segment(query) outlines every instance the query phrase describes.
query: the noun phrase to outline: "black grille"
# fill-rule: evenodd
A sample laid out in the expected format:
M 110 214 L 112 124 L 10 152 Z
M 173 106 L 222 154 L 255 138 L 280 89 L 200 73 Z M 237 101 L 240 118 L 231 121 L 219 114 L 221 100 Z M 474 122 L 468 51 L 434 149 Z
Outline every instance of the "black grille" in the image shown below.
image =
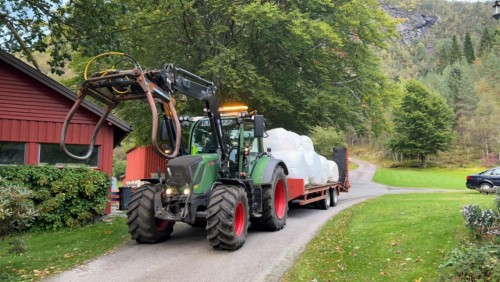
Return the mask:
M 167 169 L 171 176 L 171 184 L 178 187 L 183 186 L 192 182 L 195 173 L 198 166 L 201 162 L 203 158 L 199 156 L 180 156 L 168 162 Z

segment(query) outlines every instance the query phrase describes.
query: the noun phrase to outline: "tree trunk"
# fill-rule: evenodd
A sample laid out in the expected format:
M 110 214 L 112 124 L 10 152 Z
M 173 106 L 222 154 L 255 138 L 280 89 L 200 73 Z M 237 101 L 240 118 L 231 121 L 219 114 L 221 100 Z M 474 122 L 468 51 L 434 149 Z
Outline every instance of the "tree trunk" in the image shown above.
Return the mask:
M 422 168 L 426 168 L 426 156 L 424 154 L 420 154 L 421 166 Z

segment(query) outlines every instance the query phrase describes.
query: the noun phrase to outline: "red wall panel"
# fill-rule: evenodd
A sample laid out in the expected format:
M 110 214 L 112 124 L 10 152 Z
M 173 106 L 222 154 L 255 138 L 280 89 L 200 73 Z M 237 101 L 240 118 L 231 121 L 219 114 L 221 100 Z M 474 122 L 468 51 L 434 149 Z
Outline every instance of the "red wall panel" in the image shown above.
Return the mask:
M 63 123 L 68 112 L 74 102 L 43 84 L 36 81 L 21 71 L 6 64 L 0 64 L 0 77 L 2 77 L 2 87 L 0 87 L 0 141 L 24 142 L 28 144 L 26 163 L 33 164 L 38 164 L 38 143 L 59 143 Z M 82 106 L 74 116 L 68 129 L 66 144 L 89 144 L 95 125 L 98 121 L 99 117 Z M 99 169 L 111 175 L 112 171 L 113 127 L 108 122 L 99 133 L 95 144 L 100 147 Z
M 56 93 L 48 87 L 40 83 L 34 81 L 32 78 L 18 70 L 5 64 L 0 64 L 0 77 L 2 77 L 2 87 L 0 87 L 0 118 L 25 120 L 28 115 L 30 120 L 59 122 L 63 122 L 66 115 L 73 103 L 65 97 Z M 95 124 L 99 118 L 96 115 L 81 107 L 74 117 L 72 122 L 79 123 Z
M 166 160 L 161 157 L 155 153 L 151 146 L 146 147 L 139 147 L 132 150 L 127 153 L 127 157 L 126 176 L 123 182 L 129 181 L 133 181 L 151 177 L 151 173 L 157 173 L 159 167 L 161 172 L 161 173 L 165 173 L 166 164 Z

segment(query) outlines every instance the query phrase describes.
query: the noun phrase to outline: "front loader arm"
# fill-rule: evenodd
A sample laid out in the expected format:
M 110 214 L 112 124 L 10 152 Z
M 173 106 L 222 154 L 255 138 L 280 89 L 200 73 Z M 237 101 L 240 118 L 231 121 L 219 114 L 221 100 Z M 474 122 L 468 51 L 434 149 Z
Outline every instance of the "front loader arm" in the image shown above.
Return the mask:
M 207 113 L 212 126 L 212 133 L 216 140 L 221 153 L 221 175 L 227 174 L 227 149 L 224 142 L 222 125 L 217 100 L 215 95 L 216 87 L 213 83 L 183 69 L 177 68 L 170 64 L 166 64 L 161 70 L 147 70 L 143 71 L 133 58 L 121 53 L 106 53 L 112 55 L 123 55 L 133 61 L 135 69 L 125 71 L 112 69 L 96 73 L 90 78 L 86 78 L 77 94 L 77 100 L 66 117 L 61 134 L 60 148 L 70 157 L 82 160 L 88 159 L 93 151 L 96 138 L 102 126 L 110 113 L 120 102 L 128 100 L 147 100 L 151 110 L 152 122 L 151 143 L 156 153 L 167 159 L 172 159 L 179 155 L 181 144 L 181 128 L 172 96 L 174 91 L 187 96 L 204 102 L 207 109 Z M 75 155 L 67 150 L 65 143 L 68 127 L 74 115 L 87 95 L 88 95 L 102 102 L 107 106 L 105 112 L 95 127 L 87 153 L 82 156 Z M 172 121 L 175 139 L 169 133 L 170 143 L 174 145 L 172 154 L 167 154 L 158 147 L 157 140 L 159 120 L 155 102 L 160 102 L 164 110 Z M 104 56 L 105 54 L 96 57 Z
M 210 121 L 213 136 L 215 136 L 218 147 L 221 153 L 221 163 L 223 164 L 227 163 L 228 155 L 227 148 L 225 144 L 223 131 L 219 109 L 219 104 L 215 95 L 216 88 L 213 82 L 204 79 L 190 72 L 180 68 L 177 68 L 172 65 L 165 65 L 162 76 L 171 88 L 171 89 L 189 97 L 199 100 L 204 101 L 207 110 L 207 114 Z M 222 167 L 221 171 L 227 171 L 227 168 Z
M 141 99 L 146 99 L 151 109 L 152 123 L 151 143 L 155 152 L 166 159 L 170 159 L 174 158 L 178 155 L 181 142 L 181 137 L 178 133 L 174 142 L 175 148 L 172 154 L 165 154 L 158 146 L 157 142 L 158 124 L 158 114 L 155 103 L 155 98 L 165 103 L 172 114 L 176 132 L 180 132 L 181 128 L 170 92 L 164 90 L 148 78 L 143 71 L 139 69 L 131 71 L 116 71 L 111 74 L 93 77 L 84 81 L 77 95 L 77 100 L 67 115 L 62 128 L 60 146 L 63 151 L 69 156 L 75 159 L 84 160 L 89 158 L 93 152 L 95 141 L 100 130 L 105 121 L 111 112 L 121 101 Z M 79 156 L 72 154 L 66 147 L 65 142 L 68 128 L 73 116 L 81 105 L 87 94 L 106 104 L 106 110 L 94 129 L 88 149 L 86 154 Z M 128 89 L 123 92 L 122 89 Z

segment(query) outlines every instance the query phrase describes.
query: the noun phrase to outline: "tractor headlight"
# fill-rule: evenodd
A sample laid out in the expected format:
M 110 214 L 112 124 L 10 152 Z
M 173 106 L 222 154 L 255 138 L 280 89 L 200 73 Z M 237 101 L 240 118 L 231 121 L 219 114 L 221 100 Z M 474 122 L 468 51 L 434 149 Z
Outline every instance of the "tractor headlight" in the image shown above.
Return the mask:
M 183 190 L 183 194 L 185 195 L 189 195 L 191 193 L 191 189 L 190 188 L 186 188 Z
M 174 189 L 170 187 L 166 189 L 166 194 L 169 195 L 169 196 L 174 194 Z

